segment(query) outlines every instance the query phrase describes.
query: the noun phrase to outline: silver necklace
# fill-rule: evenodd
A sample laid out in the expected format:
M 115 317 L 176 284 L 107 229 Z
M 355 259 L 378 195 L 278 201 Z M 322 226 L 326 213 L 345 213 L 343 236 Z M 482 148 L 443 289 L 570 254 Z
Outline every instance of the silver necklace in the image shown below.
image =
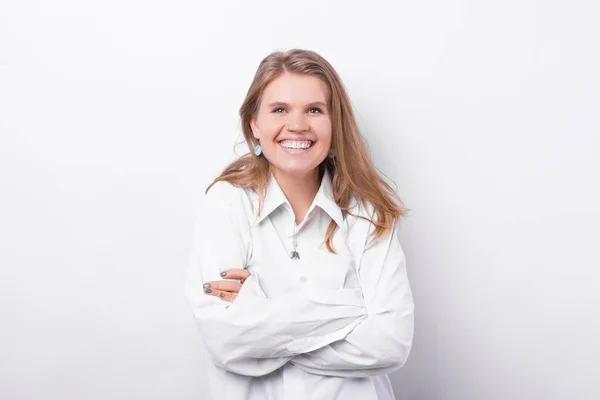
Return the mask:
M 298 252 L 297 251 L 297 246 L 298 246 L 296 234 L 297 234 L 297 228 L 295 225 L 294 230 L 294 232 L 292 236 L 292 242 L 293 250 L 290 254 L 290 258 L 300 260 L 300 256 Z

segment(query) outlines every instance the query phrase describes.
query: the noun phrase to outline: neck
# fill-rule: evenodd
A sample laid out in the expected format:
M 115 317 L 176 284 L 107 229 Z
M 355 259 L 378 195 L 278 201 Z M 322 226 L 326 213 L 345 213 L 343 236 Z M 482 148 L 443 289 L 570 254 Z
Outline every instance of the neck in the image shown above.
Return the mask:
M 319 177 L 319 169 L 317 168 L 304 175 L 289 175 L 273 169 L 273 174 L 283 192 L 290 204 L 294 212 L 296 219 L 296 223 L 299 225 L 304 218 L 318 191 L 320 186 Z

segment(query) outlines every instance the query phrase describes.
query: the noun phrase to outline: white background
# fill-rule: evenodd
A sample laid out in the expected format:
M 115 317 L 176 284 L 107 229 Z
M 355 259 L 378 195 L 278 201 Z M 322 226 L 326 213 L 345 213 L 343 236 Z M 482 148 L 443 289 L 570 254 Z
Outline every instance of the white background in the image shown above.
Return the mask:
M 237 112 L 260 60 L 273 50 L 298 47 L 317 50 L 335 66 L 347 86 L 376 165 L 397 183 L 400 195 L 411 212 L 401 231 L 417 308 L 414 348 L 406 367 L 391 376 L 398 399 L 415 400 L 599 399 L 600 334 L 599 173 L 600 121 L 600 7 L 596 1 L 366 1 L 270 2 L 264 1 L 0 0 L 0 398 L 5 399 L 205 399 L 206 385 L 197 331 L 183 293 L 183 278 L 191 239 L 193 209 L 203 190 L 234 155 L 233 144 L 241 139 Z

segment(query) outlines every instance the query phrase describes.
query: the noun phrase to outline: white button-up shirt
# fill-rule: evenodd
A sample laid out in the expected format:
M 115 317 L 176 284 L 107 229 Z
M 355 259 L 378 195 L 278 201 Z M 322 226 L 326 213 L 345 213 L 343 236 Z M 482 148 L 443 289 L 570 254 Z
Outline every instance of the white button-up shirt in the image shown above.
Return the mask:
M 406 361 L 412 345 L 414 320 L 414 305 L 407 275 L 405 257 L 399 242 L 397 222 L 390 234 L 371 241 L 369 235 L 374 228 L 370 222 L 348 215 L 344 216 L 334 200 L 330 174 L 325 172 L 318 192 L 303 221 L 296 226 L 293 210 L 274 177 L 270 176 L 262 211 L 257 216 L 258 196 L 250 189 L 238 188 L 226 182 L 218 182 L 208 192 L 198 212 L 185 289 L 209 357 L 208 370 L 212 398 L 234 400 L 276 400 L 339 399 L 384 400 L 395 399 L 387 374 L 400 368 Z M 219 273 L 230 268 L 248 268 L 250 275 L 232 304 L 203 292 L 203 283 L 222 279 Z M 330 253 L 324 244 L 325 232 L 332 219 L 337 225 L 332 244 L 337 254 Z M 357 205 L 352 211 L 364 216 L 373 212 Z M 292 259 L 289 254 L 294 250 L 294 235 L 299 259 Z

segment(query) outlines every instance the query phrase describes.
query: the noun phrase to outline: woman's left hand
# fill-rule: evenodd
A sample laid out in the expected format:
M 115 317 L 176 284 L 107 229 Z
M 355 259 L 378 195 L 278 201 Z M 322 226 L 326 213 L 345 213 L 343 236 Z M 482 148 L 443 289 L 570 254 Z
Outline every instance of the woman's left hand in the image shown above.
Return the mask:
M 224 301 L 233 302 L 245 281 L 250 276 L 249 272 L 245 269 L 232 268 L 221 272 L 221 276 L 225 279 L 220 281 L 211 281 L 203 284 L 205 294 L 215 296 Z

